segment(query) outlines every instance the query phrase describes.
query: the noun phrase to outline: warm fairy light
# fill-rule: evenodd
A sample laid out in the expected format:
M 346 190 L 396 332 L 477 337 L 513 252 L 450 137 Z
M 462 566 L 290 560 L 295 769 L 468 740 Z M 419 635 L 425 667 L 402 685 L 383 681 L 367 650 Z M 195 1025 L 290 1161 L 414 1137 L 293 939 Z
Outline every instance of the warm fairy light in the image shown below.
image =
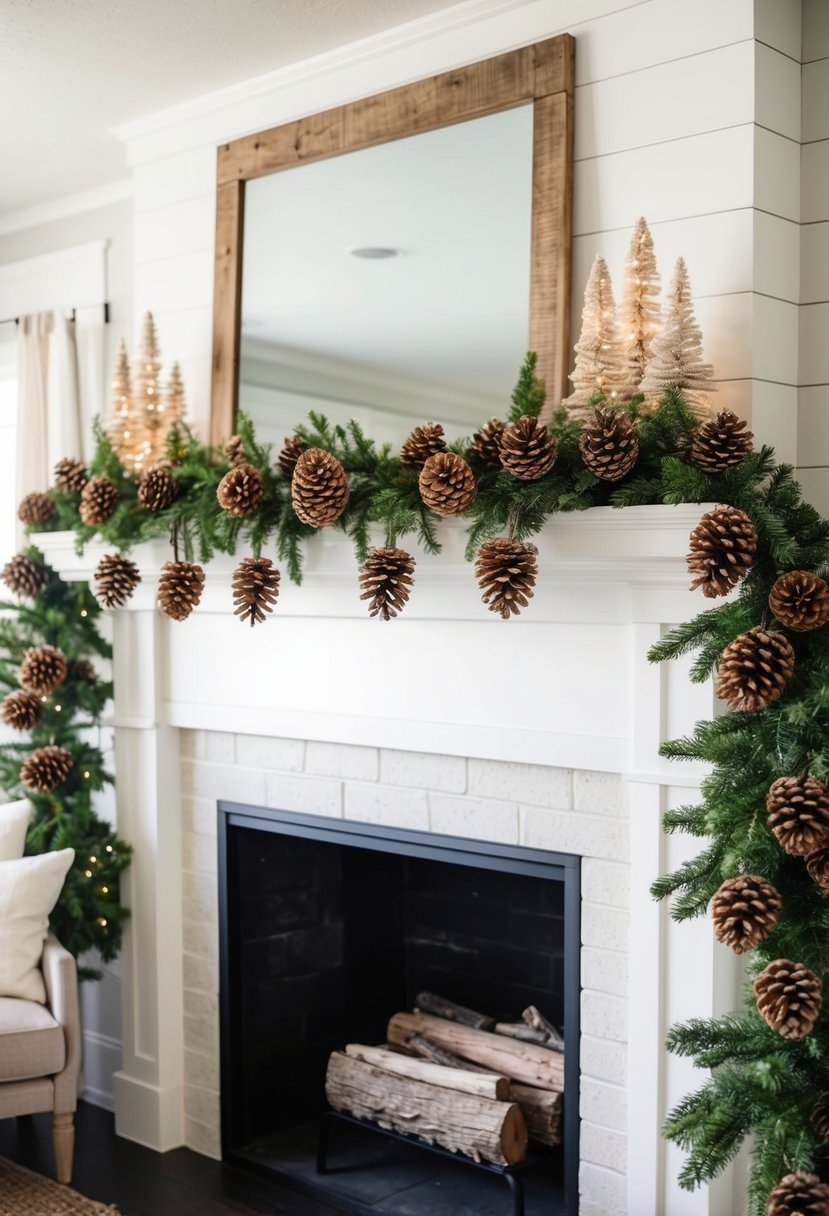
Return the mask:
M 84 770 L 83 775 L 84 779 L 89 779 L 90 775 L 90 771 L 88 770 Z
M 86 869 L 85 874 L 86 878 L 91 878 L 92 876 L 92 871 Z
M 53 709 L 57 712 L 61 712 L 62 708 L 61 704 L 56 704 Z
M 100 889 L 102 894 L 108 894 L 110 889 L 106 886 L 102 886 Z
M 89 861 L 92 865 L 97 863 L 97 859 L 94 855 L 89 857 Z
M 107 844 L 106 849 L 107 853 L 111 853 L 115 850 L 113 850 L 113 846 Z
M 98 918 L 98 922 L 97 920 L 98 925 L 102 927 L 106 927 L 108 921 L 104 918 Z
M 85 609 L 81 609 L 80 614 L 81 618 L 86 618 L 88 615 L 88 611 Z

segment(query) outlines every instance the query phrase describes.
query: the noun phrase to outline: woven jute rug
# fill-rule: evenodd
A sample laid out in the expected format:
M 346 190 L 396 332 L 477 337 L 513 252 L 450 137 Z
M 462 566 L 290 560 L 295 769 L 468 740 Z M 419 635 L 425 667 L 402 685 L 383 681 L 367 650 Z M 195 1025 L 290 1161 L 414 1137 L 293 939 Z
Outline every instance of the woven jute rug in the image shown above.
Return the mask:
M 0 1158 L 0 1216 L 121 1216 L 118 1208 L 89 1200 L 70 1188 L 30 1171 L 7 1160 Z

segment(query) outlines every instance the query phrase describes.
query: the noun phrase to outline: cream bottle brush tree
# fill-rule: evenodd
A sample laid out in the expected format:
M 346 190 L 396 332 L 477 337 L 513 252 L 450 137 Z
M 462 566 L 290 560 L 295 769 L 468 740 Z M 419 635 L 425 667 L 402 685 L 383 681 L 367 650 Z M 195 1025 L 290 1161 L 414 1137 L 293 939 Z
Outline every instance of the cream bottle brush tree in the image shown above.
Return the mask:
M 179 365 L 174 363 L 166 386 L 162 385 L 161 374 L 162 365 L 154 321 L 151 313 L 147 312 L 144 318 L 140 348 L 131 385 L 127 352 L 123 341 L 119 349 L 112 384 L 112 410 L 108 434 L 125 467 L 138 474 L 154 467 L 165 459 L 167 437 L 172 427 L 184 418 L 185 398 Z
M 660 329 L 660 284 L 654 251 L 653 239 L 645 219 L 641 216 L 634 227 L 625 265 L 620 325 L 620 334 L 629 376 L 631 394 L 637 392 L 651 357 L 653 343 Z
M 674 274 L 667 296 L 664 326 L 654 342 L 651 357 L 639 388 L 648 402 L 656 404 L 668 388 L 677 387 L 698 417 L 705 419 L 710 413 L 709 393 L 716 390 L 713 365 L 704 360 L 701 331 L 695 317 L 689 276 L 684 259 L 680 258 L 676 262 Z
M 630 386 L 623 350 L 618 336 L 616 324 L 616 310 L 609 272 L 604 259 L 597 255 L 594 261 L 585 291 L 581 334 L 575 347 L 576 357 L 575 368 L 570 377 L 575 390 L 563 402 L 574 412 L 586 416 L 590 411 L 590 400 L 598 393 L 603 393 L 609 402 L 622 401 L 630 396 Z

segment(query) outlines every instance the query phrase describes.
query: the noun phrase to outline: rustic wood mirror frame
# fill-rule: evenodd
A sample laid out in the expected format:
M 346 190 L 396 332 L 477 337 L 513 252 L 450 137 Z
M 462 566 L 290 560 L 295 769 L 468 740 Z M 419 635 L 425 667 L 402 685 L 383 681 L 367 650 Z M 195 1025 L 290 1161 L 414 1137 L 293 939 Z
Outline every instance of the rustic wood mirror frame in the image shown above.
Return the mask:
M 530 300 L 528 347 L 538 353 L 538 371 L 547 384 L 550 408 L 566 395 L 568 361 L 572 222 L 574 75 L 574 39 L 570 34 L 560 36 L 239 139 L 218 148 L 217 205 L 214 292 L 212 395 L 210 438 L 213 443 L 225 442 L 233 432 L 238 397 L 245 183 L 257 177 L 530 103 L 533 107 L 533 147 Z

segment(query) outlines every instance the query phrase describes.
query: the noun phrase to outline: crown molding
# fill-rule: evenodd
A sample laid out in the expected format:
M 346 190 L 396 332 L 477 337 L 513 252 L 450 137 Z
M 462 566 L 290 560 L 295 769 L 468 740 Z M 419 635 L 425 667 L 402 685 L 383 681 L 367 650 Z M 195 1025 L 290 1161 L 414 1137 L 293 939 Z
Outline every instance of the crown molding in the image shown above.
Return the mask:
M 133 178 L 123 178 L 105 185 L 0 215 L 0 236 L 35 227 L 88 211 L 95 210 L 123 200 L 131 199 L 133 195 Z

